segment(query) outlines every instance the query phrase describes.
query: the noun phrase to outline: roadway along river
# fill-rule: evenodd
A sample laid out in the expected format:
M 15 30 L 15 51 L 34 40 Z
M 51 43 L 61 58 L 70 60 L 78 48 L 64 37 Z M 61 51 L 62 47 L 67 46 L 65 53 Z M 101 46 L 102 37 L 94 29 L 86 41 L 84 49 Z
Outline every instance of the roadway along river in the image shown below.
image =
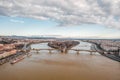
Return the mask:
M 97 53 L 95 53 L 92 55 L 91 56 L 89 52 L 80 52 L 80 55 L 76 54 L 76 52 L 70 50 L 68 54 L 60 54 L 60 52 L 56 51 L 54 51 L 50 54 L 49 52 L 44 50 L 45 51 L 40 51 L 40 53 L 31 52 L 33 56 L 27 57 L 23 60 L 13 65 L 12 65 L 9 63 L 3 64 L 5 65 L 0 66 L 0 80 L 120 80 L 120 63 L 112 60 L 100 55 Z M 91 44 L 84 42 L 80 42 L 80 44 L 79 46 L 73 48 L 86 49 L 90 49 Z M 47 43 L 43 43 L 41 44 L 35 44 L 30 47 L 34 48 L 49 48 L 47 45 Z

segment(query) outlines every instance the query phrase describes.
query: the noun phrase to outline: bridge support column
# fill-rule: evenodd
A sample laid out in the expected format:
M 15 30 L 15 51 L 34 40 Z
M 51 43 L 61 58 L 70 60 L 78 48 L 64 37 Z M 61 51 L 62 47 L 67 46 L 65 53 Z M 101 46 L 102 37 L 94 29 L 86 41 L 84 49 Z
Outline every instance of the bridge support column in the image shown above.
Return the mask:
M 52 50 L 49 50 L 49 53 L 52 53 Z
M 81 53 L 79 52 L 81 51 L 77 51 L 77 54 Z
M 94 54 L 92 53 L 94 52 L 90 52 L 90 55 Z
M 37 50 L 36 50 L 36 53 L 39 53 L 40 49 L 39 51 Z

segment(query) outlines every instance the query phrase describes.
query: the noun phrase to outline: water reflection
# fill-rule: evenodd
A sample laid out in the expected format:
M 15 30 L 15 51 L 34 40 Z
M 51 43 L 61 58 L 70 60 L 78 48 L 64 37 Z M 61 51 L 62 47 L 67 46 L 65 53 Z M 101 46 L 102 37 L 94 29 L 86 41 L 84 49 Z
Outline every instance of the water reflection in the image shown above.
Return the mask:
M 68 54 L 58 54 L 60 53 L 56 50 L 55 50 L 51 53 L 45 50 L 43 50 L 38 53 L 31 52 L 32 54 L 32 56 L 26 58 L 22 61 L 13 65 L 11 65 L 8 63 L 1 66 L 0 67 L 0 80 L 120 80 L 120 63 L 107 58 L 96 53 L 94 55 L 90 55 L 89 52 L 80 52 L 80 54 L 76 54 L 76 52 L 70 50 Z M 84 42 L 80 42 L 81 44 L 73 48 L 86 49 L 90 49 L 91 44 L 86 43 Z M 51 48 L 47 46 L 47 43 L 41 43 L 43 44 L 38 44 L 32 45 L 32 48 Z M 87 46 L 87 47 L 85 46 L 86 44 Z

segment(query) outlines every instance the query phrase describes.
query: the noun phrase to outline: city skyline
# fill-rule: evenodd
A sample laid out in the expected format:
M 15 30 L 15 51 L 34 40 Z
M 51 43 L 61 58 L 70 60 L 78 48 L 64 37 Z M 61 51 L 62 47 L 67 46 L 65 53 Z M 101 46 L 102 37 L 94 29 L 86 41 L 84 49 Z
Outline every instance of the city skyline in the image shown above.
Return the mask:
M 40 35 L 55 36 L 63 38 L 65 37 L 72 38 L 72 37 L 75 38 L 120 38 L 120 17 L 119 12 L 120 12 L 119 8 L 120 6 L 119 5 L 120 1 L 118 0 L 110 0 L 112 1 L 106 0 L 89 0 L 91 1 L 85 0 L 79 0 L 81 1 L 73 0 L 50 0 L 52 1 L 46 0 L 36 0 L 36 2 L 32 0 L 23 0 L 25 1 L 17 0 L 1 0 L 0 3 L 0 35 L 9 35 L 28 36 L 35 36 Z M 60 3 L 62 4 L 57 4 Z

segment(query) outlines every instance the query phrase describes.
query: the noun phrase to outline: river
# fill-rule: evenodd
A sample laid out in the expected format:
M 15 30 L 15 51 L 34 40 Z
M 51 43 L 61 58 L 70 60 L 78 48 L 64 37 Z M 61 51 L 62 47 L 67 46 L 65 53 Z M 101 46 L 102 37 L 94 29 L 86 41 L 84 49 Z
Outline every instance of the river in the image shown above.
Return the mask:
M 80 52 L 80 54 L 76 54 L 76 52 L 74 51 L 69 51 L 68 54 L 62 54 L 58 51 L 56 50 L 51 53 L 50 53 L 47 51 L 43 50 L 38 53 L 31 51 L 32 56 L 27 57 L 23 60 L 13 65 L 12 65 L 9 63 L 3 64 L 5 65 L 0 66 L 0 80 L 120 80 L 120 63 L 112 60 L 103 56 L 98 53 L 93 53 L 91 56 L 89 52 Z M 88 49 L 89 51 L 91 44 L 89 43 L 80 41 L 80 45 L 79 45 L 73 48 L 82 49 Z M 30 47 L 34 48 L 51 48 L 47 46 L 47 43 L 42 43 L 40 44 L 35 44 Z

